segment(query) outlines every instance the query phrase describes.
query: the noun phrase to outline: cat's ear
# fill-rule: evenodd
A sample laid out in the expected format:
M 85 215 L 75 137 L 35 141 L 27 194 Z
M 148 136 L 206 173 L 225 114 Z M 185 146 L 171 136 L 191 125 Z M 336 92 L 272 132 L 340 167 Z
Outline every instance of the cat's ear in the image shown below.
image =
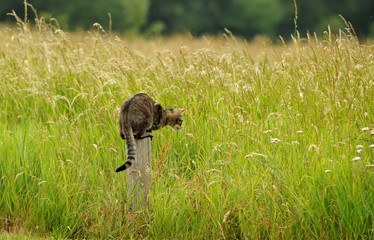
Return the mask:
M 188 110 L 184 108 L 180 109 L 179 109 L 181 114 L 182 114 L 186 111 Z

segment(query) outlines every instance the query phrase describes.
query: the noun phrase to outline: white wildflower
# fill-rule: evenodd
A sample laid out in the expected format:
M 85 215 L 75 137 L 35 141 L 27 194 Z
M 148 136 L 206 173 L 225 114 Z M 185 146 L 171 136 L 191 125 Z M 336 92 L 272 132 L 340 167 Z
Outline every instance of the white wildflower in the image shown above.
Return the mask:
M 371 129 L 369 127 L 365 127 L 360 130 L 362 131 L 369 131 Z
M 281 142 L 281 140 L 277 138 L 271 138 L 270 141 L 272 143 L 277 143 Z
M 310 146 L 309 144 L 308 151 L 311 151 L 313 148 L 317 151 L 319 151 L 319 147 L 317 145 L 313 144 L 311 144 Z
M 351 160 L 353 161 L 357 161 L 361 160 L 361 157 L 357 156 L 358 157 L 355 157 Z
M 331 172 L 331 170 L 325 170 L 325 173 L 327 173 Z
M 300 130 L 296 132 L 298 133 L 296 134 L 302 134 L 304 132 Z
M 362 69 L 363 67 L 364 66 L 360 64 L 356 64 L 355 67 L 357 69 Z
M 362 145 L 358 145 L 357 144 L 356 149 L 361 149 L 365 146 Z
M 370 144 L 372 145 L 369 145 L 369 148 L 374 148 L 374 144 Z

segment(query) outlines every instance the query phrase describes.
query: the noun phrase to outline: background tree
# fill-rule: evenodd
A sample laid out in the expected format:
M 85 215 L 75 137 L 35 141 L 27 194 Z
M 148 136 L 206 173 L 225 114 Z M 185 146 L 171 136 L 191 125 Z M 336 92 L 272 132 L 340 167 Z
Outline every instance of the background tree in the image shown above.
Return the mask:
M 236 35 L 250 38 L 258 34 L 268 35 L 269 37 L 276 38 L 280 35 L 287 37 L 295 31 L 294 19 L 294 0 L 190 0 L 104 0 L 28 0 L 38 11 L 38 15 L 47 18 L 53 17 L 58 20 L 63 29 L 73 30 L 90 28 L 96 22 L 100 23 L 104 28 L 108 28 L 109 21 L 108 12 L 112 15 L 112 30 L 126 32 L 130 31 L 152 35 L 157 34 L 169 34 L 177 32 L 190 32 L 195 35 L 208 34 L 217 34 L 227 28 Z M 344 22 L 340 19 L 339 14 L 343 16 L 352 23 L 357 33 L 361 36 L 374 36 L 374 0 L 297 0 L 298 16 L 297 28 L 302 34 L 309 30 L 321 34 L 329 25 L 335 31 L 340 28 L 344 28 Z M 14 9 L 19 16 L 23 16 L 24 7 L 23 0 L 0 1 L 0 21 L 15 21 L 5 14 Z

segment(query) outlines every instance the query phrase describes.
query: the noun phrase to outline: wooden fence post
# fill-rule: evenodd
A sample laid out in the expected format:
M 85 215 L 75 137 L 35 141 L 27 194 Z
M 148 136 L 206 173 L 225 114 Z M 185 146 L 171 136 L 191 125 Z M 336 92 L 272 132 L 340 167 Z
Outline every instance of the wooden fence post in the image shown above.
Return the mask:
M 130 204 L 130 209 L 135 210 L 139 208 L 143 208 L 148 207 L 149 203 L 150 193 L 150 186 L 151 188 L 153 174 L 152 173 L 151 147 L 151 137 L 140 139 L 135 139 L 136 145 L 136 158 L 132 166 L 127 169 L 127 196 L 129 200 Z

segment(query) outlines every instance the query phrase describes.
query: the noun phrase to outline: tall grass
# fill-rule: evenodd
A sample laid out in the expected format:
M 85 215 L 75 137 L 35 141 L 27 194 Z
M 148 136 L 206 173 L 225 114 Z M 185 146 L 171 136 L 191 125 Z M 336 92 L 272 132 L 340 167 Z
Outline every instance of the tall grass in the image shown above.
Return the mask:
M 19 29 L 0 28 L 0 107 L 0 230 L 10 232 L 29 232 L 41 237 L 46 236 L 60 238 L 88 238 L 209 239 L 252 239 L 260 238 L 283 239 L 303 239 L 373 238 L 374 196 L 374 87 L 374 46 L 367 44 L 361 44 L 349 30 L 336 36 L 328 32 L 322 40 L 308 35 L 305 39 L 297 37 L 287 44 L 247 43 L 229 36 L 225 38 L 185 39 L 179 37 L 141 41 L 107 37 L 104 30 L 77 35 L 64 32 L 38 18 L 35 29 L 19 19 Z M 183 131 L 175 132 L 167 128 L 156 133 L 152 143 L 154 168 L 154 178 L 149 210 L 129 212 L 126 194 L 126 175 L 113 172 L 125 159 L 124 142 L 119 136 L 117 117 L 121 101 L 138 92 L 145 92 L 167 107 L 187 107 Z

